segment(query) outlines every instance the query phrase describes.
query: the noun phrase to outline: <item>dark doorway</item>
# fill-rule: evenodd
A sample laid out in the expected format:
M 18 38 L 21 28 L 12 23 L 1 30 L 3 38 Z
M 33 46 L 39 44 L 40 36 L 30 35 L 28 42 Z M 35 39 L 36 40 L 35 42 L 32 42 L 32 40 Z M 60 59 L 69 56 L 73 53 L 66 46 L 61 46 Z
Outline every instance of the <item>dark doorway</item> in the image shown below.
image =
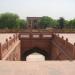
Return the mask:
M 39 53 L 44 56 L 45 56 L 45 60 L 48 60 L 49 58 L 49 57 L 48 53 L 44 50 L 38 49 L 40 48 L 35 47 L 35 48 L 30 49 L 23 53 L 25 54 L 22 54 L 21 59 L 22 61 L 26 61 L 26 57 L 29 55 L 33 53 Z

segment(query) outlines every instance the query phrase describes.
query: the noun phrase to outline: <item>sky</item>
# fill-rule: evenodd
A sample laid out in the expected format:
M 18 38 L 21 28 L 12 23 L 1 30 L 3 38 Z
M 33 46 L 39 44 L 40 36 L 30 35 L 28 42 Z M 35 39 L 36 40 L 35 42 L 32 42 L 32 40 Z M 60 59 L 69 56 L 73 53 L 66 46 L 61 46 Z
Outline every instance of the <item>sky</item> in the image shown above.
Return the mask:
M 60 17 L 64 17 L 66 19 L 71 19 L 75 18 L 75 0 L 0 0 L 0 13 L 11 12 L 19 15 L 21 19 L 22 18 L 25 19 L 27 17 L 36 17 L 47 16 L 51 17 L 55 19 L 58 19 Z

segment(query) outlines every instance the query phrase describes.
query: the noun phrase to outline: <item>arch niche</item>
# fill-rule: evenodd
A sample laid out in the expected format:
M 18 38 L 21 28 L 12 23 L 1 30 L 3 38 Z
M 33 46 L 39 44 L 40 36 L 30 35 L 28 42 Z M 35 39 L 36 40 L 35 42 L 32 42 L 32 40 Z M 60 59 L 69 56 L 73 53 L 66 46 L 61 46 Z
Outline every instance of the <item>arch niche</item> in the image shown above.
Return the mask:
M 22 60 L 25 61 L 26 61 L 27 56 L 33 53 L 38 53 L 44 56 L 45 58 L 45 60 L 49 60 L 49 56 L 47 52 L 46 51 L 36 47 L 25 51 L 22 56 Z

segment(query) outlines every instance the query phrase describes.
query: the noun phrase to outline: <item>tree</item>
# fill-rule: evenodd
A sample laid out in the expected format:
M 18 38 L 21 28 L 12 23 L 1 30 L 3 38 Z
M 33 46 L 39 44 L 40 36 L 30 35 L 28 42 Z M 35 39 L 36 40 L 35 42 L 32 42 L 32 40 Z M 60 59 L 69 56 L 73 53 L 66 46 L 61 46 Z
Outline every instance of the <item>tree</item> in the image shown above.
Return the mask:
M 18 21 L 17 20 L 19 19 L 18 15 L 10 13 L 3 13 L 5 14 L 1 14 L 0 17 L 0 28 L 11 28 L 9 29 L 16 28 L 17 27 L 17 23 Z
M 42 28 L 51 27 L 52 25 L 52 20 L 53 22 L 52 18 L 51 18 L 47 16 L 45 16 L 41 17 L 41 19 L 39 21 L 39 27 Z
M 52 27 L 55 28 L 57 28 L 59 24 L 58 21 L 58 20 L 53 19 L 52 23 Z
M 70 28 L 75 28 L 75 19 L 73 19 L 69 21 Z
M 26 28 L 27 28 L 27 24 L 25 20 L 21 19 L 19 20 L 18 21 L 18 26 L 17 27 L 21 29 Z
M 68 20 L 64 20 L 64 28 L 70 28 L 69 21 Z
M 59 21 L 58 19 L 60 29 L 63 29 L 64 27 L 64 18 L 62 17 L 60 17 Z

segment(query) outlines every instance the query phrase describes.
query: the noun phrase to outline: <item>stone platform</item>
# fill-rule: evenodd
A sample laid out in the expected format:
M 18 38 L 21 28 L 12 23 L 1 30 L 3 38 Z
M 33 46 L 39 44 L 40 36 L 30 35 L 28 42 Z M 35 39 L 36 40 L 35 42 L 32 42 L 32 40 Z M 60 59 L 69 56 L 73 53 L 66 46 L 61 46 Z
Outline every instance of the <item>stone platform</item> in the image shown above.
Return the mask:
M 27 61 L 29 62 L 21 61 L 0 61 L 0 75 L 75 75 L 75 61 L 45 61 L 39 62 L 41 61 L 37 62 L 31 62 Z

